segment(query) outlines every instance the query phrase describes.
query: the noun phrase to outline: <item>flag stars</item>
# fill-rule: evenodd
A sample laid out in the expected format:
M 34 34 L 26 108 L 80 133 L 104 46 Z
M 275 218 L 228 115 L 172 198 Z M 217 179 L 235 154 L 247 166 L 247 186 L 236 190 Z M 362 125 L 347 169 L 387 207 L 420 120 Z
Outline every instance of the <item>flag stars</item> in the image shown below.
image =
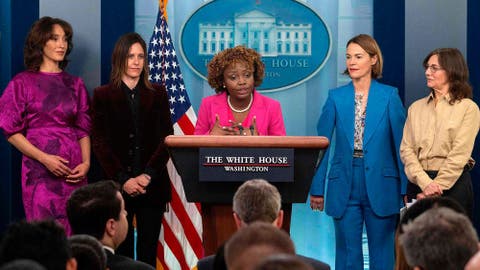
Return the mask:
M 157 83 L 161 78 L 160 74 L 157 73 L 157 75 L 156 73 L 154 78 Z
M 185 91 L 185 86 L 183 84 L 180 84 L 179 88 L 180 86 L 180 90 L 181 92 Z
M 178 100 L 181 104 L 182 103 L 186 102 L 185 97 L 185 96 L 180 95 Z
M 167 73 L 163 74 L 163 81 L 166 81 L 170 79 Z
M 170 108 L 170 111 L 171 115 L 174 115 L 175 113 L 174 109 L 172 108 Z
M 155 38 L 154 37 L 150 43 L 154 45 L 153 46 L 159 45 L 158 44 L 158 40 Z
M 172 92 L 173 93 L 178 90 L 177 89 L 177 88 L 175 84 L 171 84 L 173 85 L 169 88 Z
M 172 95 L 169 99 L 169 102 L 172 104 L 174 104 L 176 101 L 175 97 L 173 96 Z
M 149 62 L 149 70 L 152 70 L 154 68 L 154 64 L 151 62 Z

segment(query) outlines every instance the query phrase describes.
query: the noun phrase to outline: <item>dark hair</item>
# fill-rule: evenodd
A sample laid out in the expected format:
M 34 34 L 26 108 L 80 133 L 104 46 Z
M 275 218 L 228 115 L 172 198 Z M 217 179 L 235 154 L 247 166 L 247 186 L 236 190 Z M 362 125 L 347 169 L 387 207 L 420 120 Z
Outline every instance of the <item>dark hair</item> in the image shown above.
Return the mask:
M 101 181 L 78 188 L 72 193 L 67 202 L 67 214 L 73 233 L 78 234 L 87 234 L 93 236 L 99 240 L 103 238 L 106 224 L 109 219 L 119 220 L 121 211 L 121 200 L 116 196 L 119 191 L 119 185 L 113 181 L 109 180 L 107 181 Z
M 139 43 L 143 49 L 145 56 L 147 56 L 147 49 L 146 44 L 142 37 L 138 33 L 132 32 L 123 35 L 119 38 L 115 44 L 114 49 L 112 53 L 112 62 L 110 80 L 113 85 L 118 88 L 121 86 L 123 76 L 127 67 L 127 60 L 130 48 L 134 43 Z M 148 62 L 145 57 L 143 68 L 142 74 L 141 72 L 139 83 L 140 83 L 147 88 L 153 90 L 153 87 L 148 79 L 149 73 Z
M 226 91 L 224 87 L 224 72 L 227 67 L 234 63 L 245 62 L 249 66 L 253 67 L 254 81 L 254 86 L 258 86 L 262 83 L 264 76 L 265 69 L 264 64 L 261 60 L 261 55 L 253 49 L 247 48 L 244 46 L 240 45 L 233 48 L 228 48 L 216 54 L 213 58 L 208 64 L 208 82 L 211 87 L 214 88 L 216 93 L 220 93 Z
M 49 270 L 65 270 L 67 262 L 71 257 L 71 251 L 67 241 L 65 231 L 62 226 L 52 220 L 44 220 L 31 222 L 21 221 L 10 225 L 6 232 L 0 248 L 0 265 L 18 259 L 30 259 L 39 263 Z
M 24 64 L 27 70 L 38 71 L 43 61 L 43 50 L 46 44 L 52 37 L 53 25 L 59 25 L 64 30 L 68 45 L 64 59 L 59 64 L 59 66 L 62 70 L 65 69 L 69 61 L 67 58 L 73 48 L 72 37 L 73 39 L 73 31 L 70 24 L 62 19 L 45 16 L 36 21 L 32 26 L 27 36 L 24 47 Z
M 313 270 L 313 267 L 305 262 L 297 256 L 289 254 L 275 254 L 267 257 L 255 267 L 255 270 Z
M 469 72 L 467 64 L 462 54 L 458 49 L 454 48 L 438 48 L 429 53 L 424 60 L 423 63 L 424 68 L 426 68 L 429 60 L 433 55 L 437 55 L 439 64 L 445 71 L 447 75 L 450 86 L 449 92 L 450 92 L 451 99 L 449 103 L 451 104 L 464 98 L 473 98 L 472 88 L 469 82 Z
M 89 235 L 82 234 L 71 236 L 68 240 L 71 248 L 73 257 L 77 260 L 77 270 L 103 270 L 107 267 L 107 263 L 106 254 L 101 244 L 97 239 Z
M 259 263 L 261 257 L 273 254 L 283 253 L 288 254 L 295 254 L 295 248 L 293 242 L 285 231 L 282 230 L 269 223 L 263 222 L 254 222 L 249 225 L 241 228 L 226 242 L 225 249 L 225 259 L 227 268 L 234 268 L 231 266 L 239 264 L 247 265 L 245 264 L 252 265 Z M 250 256 L 256 253 L 259 254 L 256 258 Z M 246 257 L 250 259 L 249 261 L 245 261 Z
M 382 53 L 378 44 L 373 37 L 366 34 L 360 34 L 350 39 L 345 46 L 348 47 L 352 42 L 358 45 L 369 54 L 370 58 L 371 57 L 377 56 L 377 62 L 372 66 L 371 77 L 375 79 L 378 79 L 382 77 L 383 63 L 383 58 Z M 348 68 L 346 68 L 342 74 L 349 75 Z
M 456 201 L 448 197 L 428 197 L 417 201 L 407 209 L 401 218 L 396 230 L 395 237 L 395 251 L 396 255 L 395 266 L 394 270 L 409 270 L 413 268 L 408 265 L 406 261 L 404 252 L 402 247 L 400 244 L 398 239 L 401 234 L 403 234 L 403 226 L 412 221 L 419 216 L 428 210 L 433 208 L 444 207 L 451 209 L 459 213 L 466 215 L 465 209 Z
M 47 269 L 37 262 L 29 259 L 18 259 L 10 262 L 0 267 L 0 270 L 47 270 Z

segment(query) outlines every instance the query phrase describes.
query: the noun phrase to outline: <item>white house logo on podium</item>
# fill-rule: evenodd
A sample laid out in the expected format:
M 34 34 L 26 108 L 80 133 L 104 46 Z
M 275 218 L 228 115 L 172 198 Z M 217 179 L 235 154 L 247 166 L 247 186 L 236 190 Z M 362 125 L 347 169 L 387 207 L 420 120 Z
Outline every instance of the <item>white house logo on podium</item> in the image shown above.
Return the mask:
M 244 45 L 259 52 L 266 67 L 266 72 L 264 80 L 258 91 L 269 92 L 283 90 L 302 83 L 316 74 L 323 66 L 329 56 L 331 47 L 331 39 L 329 29 L 319 15 L 303 3 L 293 0 L 265 0 L 259 1 L 217 0 L 208 2 L 193 13 L 183 26 L 181 31 L 180 50 L 189 66 L 200 76 L 206 79 L 207 73 L 206 65 L 216 53 L 225 49 L 234 47 L 238 45 Z

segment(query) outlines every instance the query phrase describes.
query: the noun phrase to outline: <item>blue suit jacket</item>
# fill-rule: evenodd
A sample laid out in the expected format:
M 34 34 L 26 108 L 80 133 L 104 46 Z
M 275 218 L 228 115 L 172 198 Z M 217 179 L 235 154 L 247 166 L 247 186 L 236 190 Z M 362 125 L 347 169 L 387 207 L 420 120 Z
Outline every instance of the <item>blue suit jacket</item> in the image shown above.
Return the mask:
M 367 103 L 364 136 L 363 140 L 364 166 L 367 193 L 373 212 L 380 216 L 386 216 L 398 213 L 402 203 L 401 195 L 405 194 L 407 179 L 404 173 L 403 165 L 399 156 L 399 149 L 405 121 L 405 110 L 398 95 L 396 88 L 382 84 L 372 80 Z M 326 153 L 314 177 L 310 194 L 323 196 L 326 185 L 327 191 L 325 197 L 325 210 L 328 215 L 338 218 L 342 216 L 349 200 L 352 183 L 352 170 L 354 139 L 354 85 L 350 83 L 346 85 L 330 91 L 317 126 L 318 134 L 327 137 L 331 142 L 333 133 L 335 130 L 335 140 Z M 330 160 L 330 151 L 334 151 L 334 157 Z M 331 166 L 326 178 L 328 165 L 330 161 Z

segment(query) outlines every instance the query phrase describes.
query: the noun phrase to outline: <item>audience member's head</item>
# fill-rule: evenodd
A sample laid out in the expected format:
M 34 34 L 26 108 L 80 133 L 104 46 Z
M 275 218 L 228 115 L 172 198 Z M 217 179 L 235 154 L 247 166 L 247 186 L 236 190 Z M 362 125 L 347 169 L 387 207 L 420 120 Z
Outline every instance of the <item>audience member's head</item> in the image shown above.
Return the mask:
M 283 212 L 281 209 L 281 196 L 277 188 L 268 182 L 262 179 L 254 179 L 245 182 L 238 188 L 233 198 L 233 209 L 235 221 L 238 227 L 257 221 L 261 221 L 271 223 L 278 227 L 282 227 L 283 217 Z
M 262 259 L 270 255 L 277 254 L 295 254 L 294 244 L 287 233 L 271 224 L 263 222 L 255 222 L 247 226 L 245 226 L 239 229 L 227 242 L 225 246 L 225 257 L 227 268 L 230 270 L 248 270 L 253 269 L 260 261 Z
M 18 259 L 10 262 L 0 267 L 0 270 L 47 270 L 47 269 L 37 262 L 29 259 Z
M 446 207 L 455 211 L 462 214 L 466 215 L 466 211 L 459 203 L 452 199 L 448 197 L 443 197 L 438 196 L 434 197 L 428 197 L 417 201 L 409 207 L 401 217 L 396 233 L 395 238 L 395 254 L 396 252 L 395 270 L 409 270 L 414 269 L 408 265 L 406 261 L 403 249 L 398 240 L 398 238 L 403 232 L 403 225 L 407 224 L 407 223 L 412 221 L 426 211 L 433 208 Z
M 28 259 L 36 261 L 49 270 L 65 270 L 76 269 L 76 261 L 72 258 L 66 235 L 63 227 L 52 220 L 45 220 L 30 222 L 22 221 L 10 225 L 6 232 L 0 248 L 0 265 L 9 262 L 20 259 Z
M 313 270 L 313 267 L 308 264 L 302 260 L 297 256 L 292 255 L 288 254 L 276 254 L 269 256 L 260 262 L 255 268 L 255 270 Z
M 400 244 L 402 245 L 406 260 L 409 265 L 415 269 L 431 270 L 438 269 L 448 270 L 461 269 L 465 266 L 468 261 L 478 249 L 477 243 L 478 239 L 475 231 L 469 219 L 463 214 L 458 213 L 448 208 L 442 207 L 431 209 L 422 214 L 411 222 L 403 226 L 403 233 L 399 237 Z
M 102 242 L 102 244 L 115 249 L 125 240 L 128 229 L 128 221 L 127 223 L 124 201 L 119 190 L 119 186 L 113 181 L 100 181 L 95 183 L 84 186 L 77 189 L 73 192 L 67 202 L 67 214 L 72 230 L 76 234 L 85 234 L 93 236 Z
M 89 235 L 81 234 L 72 236 L 68 239 L 71 248 L 73 257 L 77 260 L 77 270 L 105 270 L 107 261 L 106 255 L 101 243 L 97 239 Z

